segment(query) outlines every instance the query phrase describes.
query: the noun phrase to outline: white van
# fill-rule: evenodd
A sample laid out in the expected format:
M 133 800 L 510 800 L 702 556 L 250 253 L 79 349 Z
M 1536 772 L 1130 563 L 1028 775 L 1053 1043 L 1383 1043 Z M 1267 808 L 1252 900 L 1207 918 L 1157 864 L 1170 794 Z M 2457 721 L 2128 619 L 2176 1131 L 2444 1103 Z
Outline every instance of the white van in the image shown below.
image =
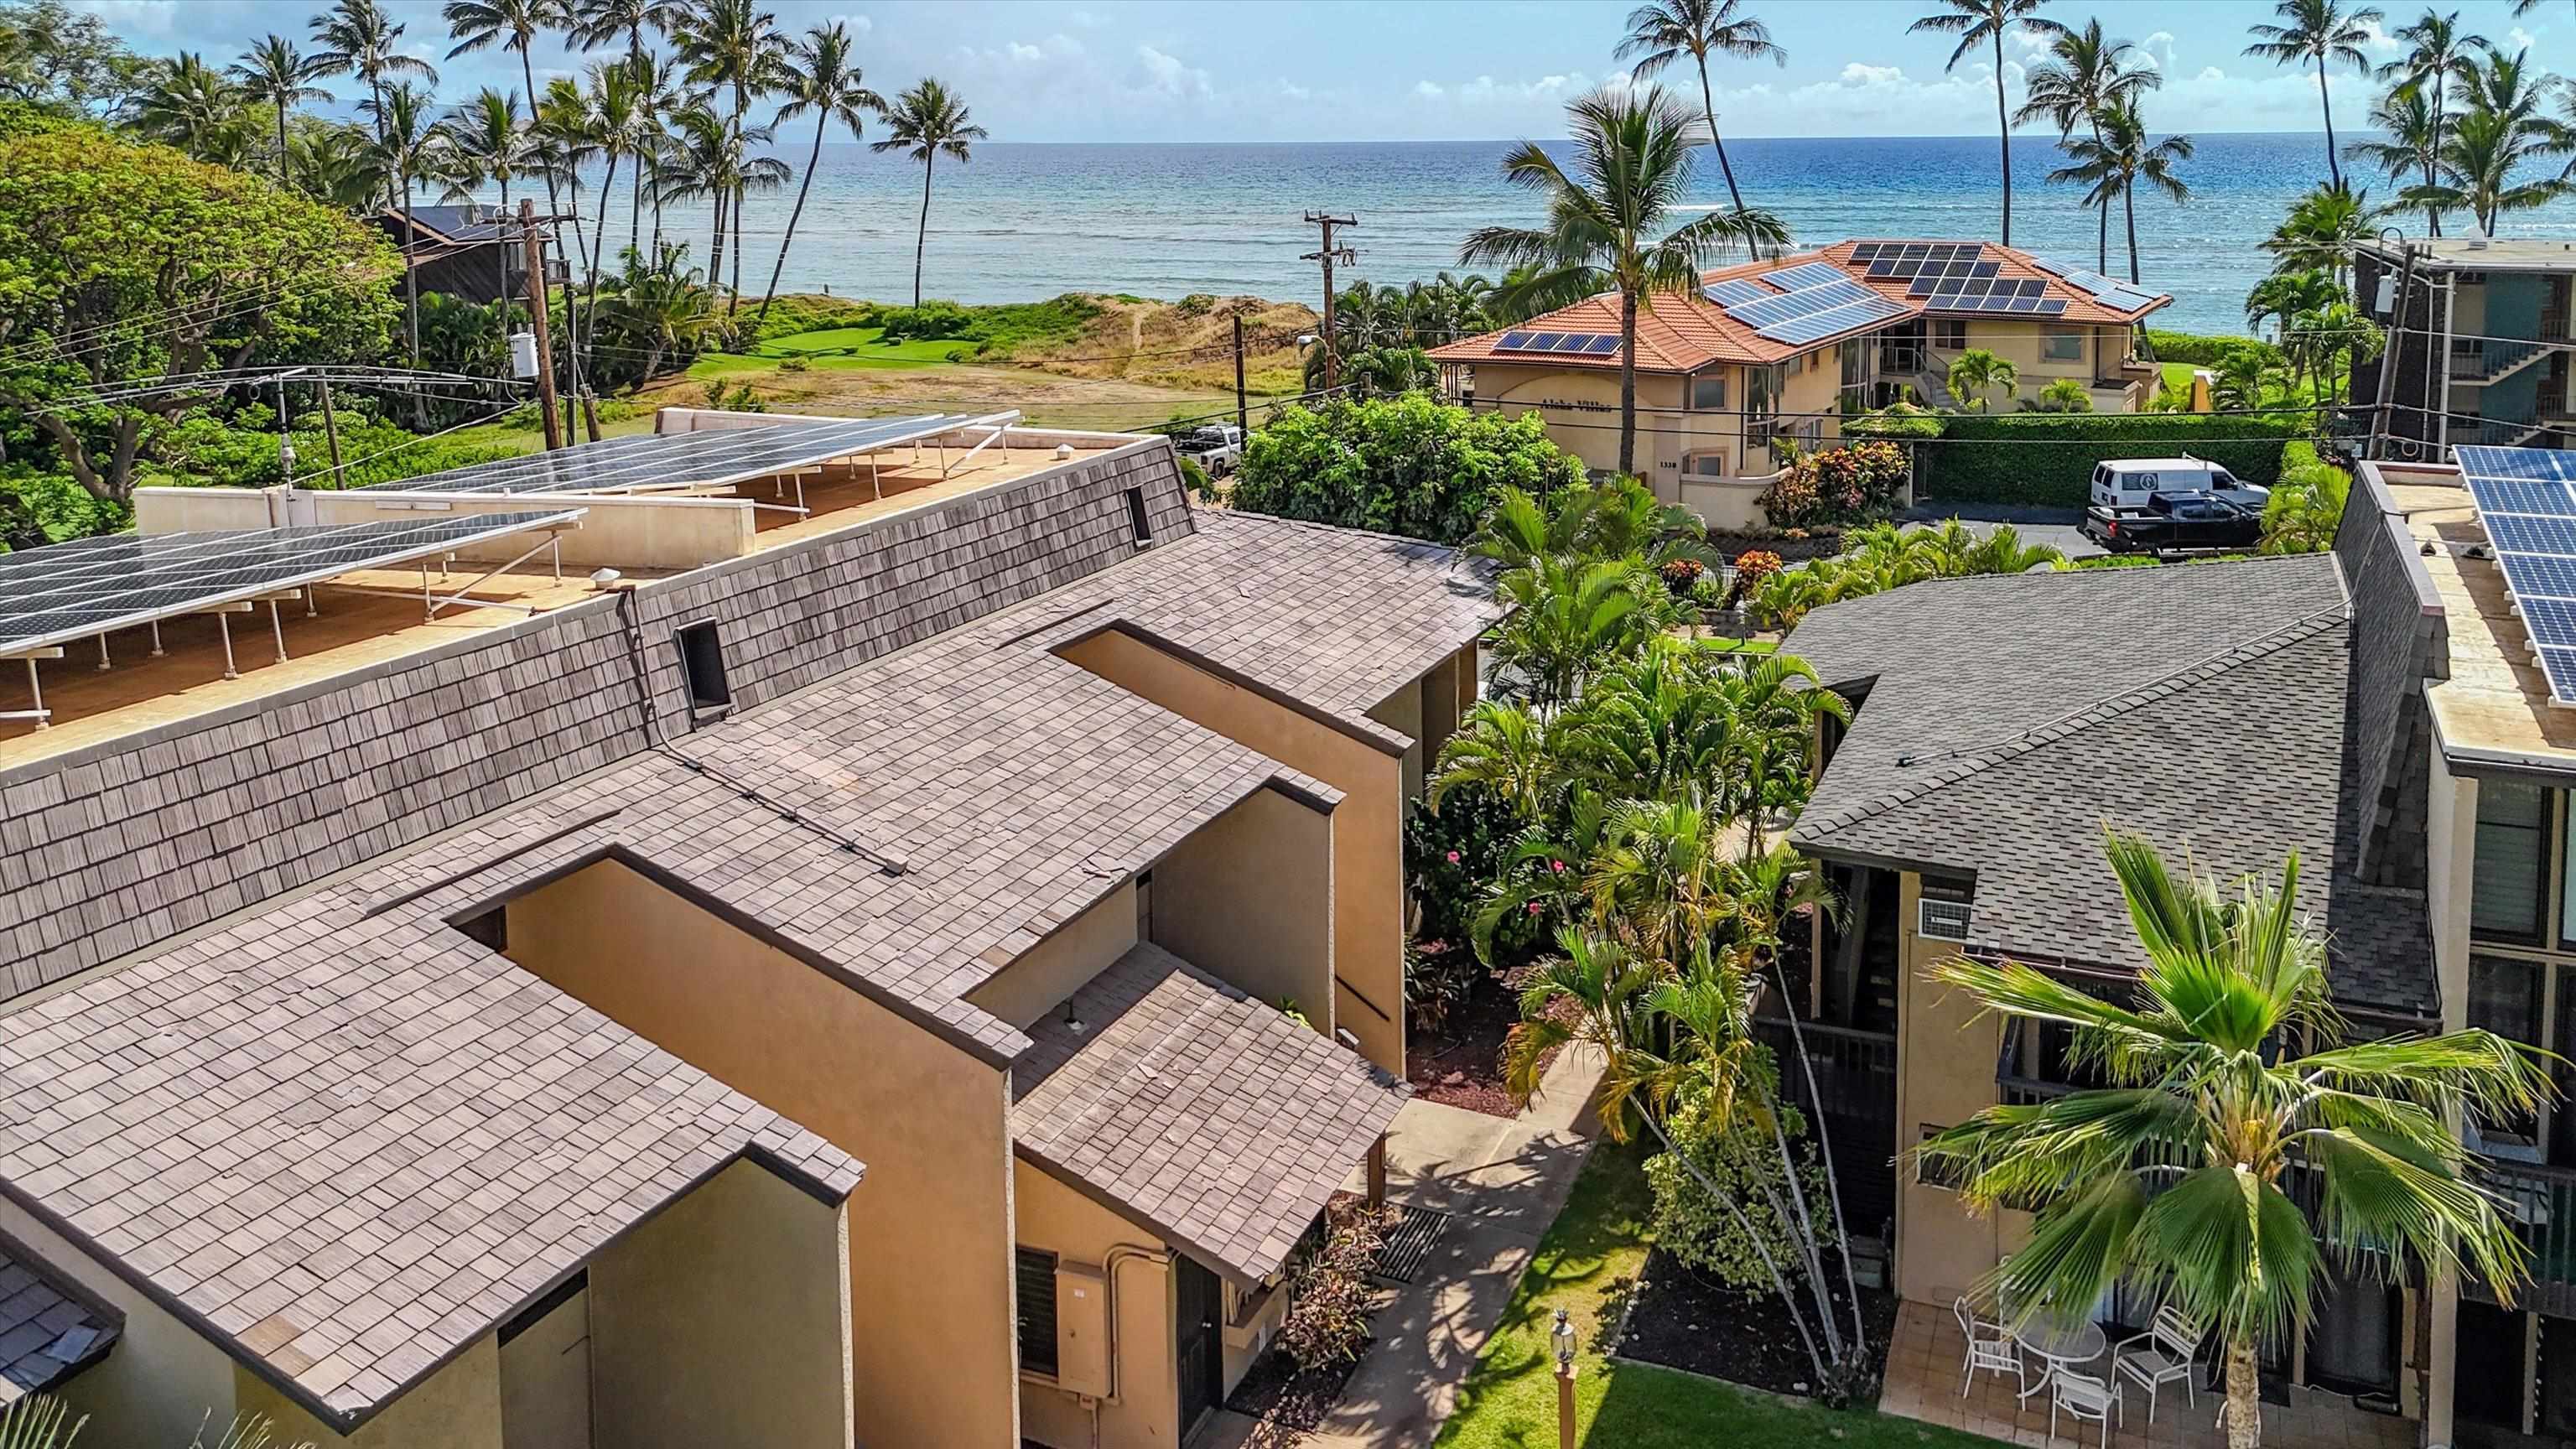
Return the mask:
M 2144 509 L 2152 495 L 2159 492 L 2205 492 L 2242 507 L 2260 511 L 2269 499 L 2269 488 L 2239 481 L 2222 466 L 2188 457 L 2109 460 L 2099 463 L 2091 479 L 2090 506 L 2119 513 Z

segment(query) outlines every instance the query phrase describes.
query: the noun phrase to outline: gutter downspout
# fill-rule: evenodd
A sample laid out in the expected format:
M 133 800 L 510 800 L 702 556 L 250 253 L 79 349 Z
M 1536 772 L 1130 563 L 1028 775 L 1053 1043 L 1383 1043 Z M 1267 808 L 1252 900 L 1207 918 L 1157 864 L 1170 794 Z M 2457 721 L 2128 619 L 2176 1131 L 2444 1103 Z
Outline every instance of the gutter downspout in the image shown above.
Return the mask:
M 1103 1400 L 1096 1400 L 1091 1407 L 1092 1449 L 1100 1449 L 1099 1415 L 1101 1403 L 1119 1396 L 1121 1385 L 1120 1316 L 1118 1282 L 1118 1269 L 1124 1262 L 1140 1260 L 1155 1262 L 1168 1272 L 1175 1258 L 1175 1251 L 1168 1247 L 1152 1248 L 1126 1243 L 1113 1244 L 1103 1260 L 1105 1311 L 1107 1322 L 1107 1365 L 1108 1391 Z

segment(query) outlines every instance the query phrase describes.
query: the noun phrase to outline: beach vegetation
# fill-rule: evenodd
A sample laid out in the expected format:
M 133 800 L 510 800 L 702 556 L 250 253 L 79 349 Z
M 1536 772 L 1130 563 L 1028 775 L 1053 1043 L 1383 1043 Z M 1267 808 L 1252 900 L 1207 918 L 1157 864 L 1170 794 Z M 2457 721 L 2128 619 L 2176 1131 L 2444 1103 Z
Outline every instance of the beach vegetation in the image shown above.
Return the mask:
M 2097 17 L 2080 29 L 2064 28 L 2052 35 L 2048 58 L 2026 72 L 2024 104 L 2013 114 L 2015 126 L 2046 118 L 2056 126 L 2062 148 L 2081 130 L 2087 131 L 2098 148 L 2105 139 L 2099 117 L 2106 111 L 2135 101 L 2141 94 L 2162 85 L 2162 73 L 2155 65 L 2136 59 L 2136 46 L 2107 38 Z M 2108 231 L 2111 197 L 2097 201 L 2097 271 L 2108 275 Z
M 1574 164 L 1570 171 L 1536 143 L 1522 142 L 1503 161 L 1505 179 L 1542 197 L 1547 215 L 1539 227 L 1487 226 L 1472 232 L 1460 250 L 1460 263 L 1531 269 L 1508 290 L 1515 299 L 1536 307 L 1562 306 L 1609 289 L 1620 293 L 1621 420 L 1617 472 L 1634 474 L 1636 423 L 1635 337 L 1638 313 L 1656 294 L 1697 291 L 1701 266 L 1723 251 L 1775 252 L 1789 240 L 1786 226 L 1768 211 L 1713 211 L 1665 232 L 1689 194 L 1695 148 L 1707 140 L 1703 122 L 1659 86 L 1637 89 L 1593 92 L 1567 106 Z
M 932 198 L 932 181 L 937 159 L 944 155 L 961 164 L 971 161 L 971 144 L 987 138 L 987 129 L 972 122 L 971 113 L 957 93 L 935 78 L 926 78 L 902 92 L 883 117 L 889 134 L 870 145 L 877 153 L 902 152 L 924 166 L 924 182 L 916 248 L 913 302 L 917 307 L 922 299 L 922 271 L 926 242 L 926 225 Z
M 2474 54 L 2493 48 L 2486 38 L 2462 29 L 2457 10 L 2447 13 L 2428 8 L 2417 20 L 2394 31 L 2395 38 L 2409 47 L 2405 54 L 2382 65 L 2376 74 L 2391 85 L 2370 113 L 2370 123 L 2388 139 L 2359 141 L 2346 148 L 2346 156 L 2376 164 L 2388 179 L 2403 188 L 2418 182 L 2429 186 L 2438 182 L 2437 163 L 2448 134 L 2448 90 L 2473 64 Z M 2440 237 L 2442 212 L 2438 205 L 2424 207 L 2429 235 Z
M 2002 204 L 2000 242 L 2010 246 L 2012 238 L 2011 118 L 2007 112 L 2005 42 L 2009 35 L 2025 30 L 2053 38 L 2067 31 L 2063 23 L 2039 13 L 2047 0 L 1941 0 L 1942 7 L 1911 22 L 1908 33 L 1927 32 L 1958 36 L 1958 41 L 1944 68 L 1953 73 L 1981 49 L 1991 49 L 1993 81 L 1999 130 Z
M 2067 182 L 2087 185 L 2086 202 L 2106 213 L 2115 200 L 2124 212 L 2130 281 L 2141 281 L 2135 210 L 2136 190 L 2142 181 L 2177 205 L 2189 202 L 2190 190 L 2177 173 L 2178 164 L 2191 158 L 2195 148 L 2190 136 L 2170 135 L 2152 141 L 2135 97 L 2104 105 L 2093 117 L 2094 136 L 2063 141 L 2070 164 L 2047 175 L 2050 183 Z
M 2336 152 L 2329 82 L 2331 71 L 2346 68 L 2366 74 L 2372 70 L 2367 48 L 2376 42 L 2384 13 L 2373 5 L 2345 10 L 2339 0 L 2279 0 L 2275 13 L 2277 22 L 2258 22 L 2248 28 L 2255 40 L 2243 51 L 2247 56 L 2270 60 L 2279 65 L 2314 66 L 2325 132 L 2329 189 L 2343 190 L 2344 182 Z
M 2091 395 L 2080 380 L 2072 378 L 2057 378 L 2042 388 L 2024 405 L 2028 411 L 2046 413 L 2087 413 L 2095 410 Z
M 2460 69 L 2453 84 L 2461 107 L 2435 155 L 2434 180 L 2405 190 L 2399 200 L 2412 207 L 2467 210 L 2481 231 L 2492 235 L 2501 216 L 2539 207 L 2570 193 L 2570 182 L 2562 175 L 2530 175 L 2530 162 L 2576 150 L 2576 130 L 2543 110 L 2553 79 L 2529 65 L 2527 49 L 2509 56 L 2492 49 Z
M 886 108 L 883 98 L 863 84 L 854 44 L 844 21 L 837 20 L 811 28 L 804 39 L 792 43 L 785 58 L 781 85 L 785 100 L 772 124 L 785 122 L 811 112 L 816 119 L 813 141 L 759 313 L 764 319 L 776 295 L 779 280 L 820 163 L 820 148 L 827 133 L 837 123 L 854 141 L 862 138 L 864 120 Z
M 1507 416 L 1443 404 L 1420 392 L 1363 401 L 1331 399 L 1316 407 L 1289 406 L 1251 435 L 1232 489 L 1232 506 L 1247 511 L 1454 543 L 1470 539 L 1508 486 L 1538 498 L 1584 482 L 1583 464 L 1548 438 L 1543 419 L 1534 414 Z

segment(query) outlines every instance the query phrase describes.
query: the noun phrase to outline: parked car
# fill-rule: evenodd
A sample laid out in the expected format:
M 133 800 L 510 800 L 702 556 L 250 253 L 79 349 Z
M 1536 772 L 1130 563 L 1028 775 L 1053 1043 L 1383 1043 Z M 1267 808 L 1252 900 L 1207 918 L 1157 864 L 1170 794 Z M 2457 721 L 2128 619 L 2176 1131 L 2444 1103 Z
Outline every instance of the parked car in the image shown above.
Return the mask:
M 1213 477 L 1230 473 L 1241 463 L 1245 435 L 1239 427 L 1232 425 L 1209 425 L 1199 427 L 1177 437 L 1175 441 L 1180 455 L 1196 462 Z
M 2249 550 L 2259 546 L 2262 538 L 2262 510 L 2201 491 L 2166 491 L 2149 495 L 2142 508 L 2116 510 L 2100 507 L 2090 508 L 2079 530 L 2113 553 L 2166 553 L 2199 550 Z
M 2268 503 L 2269 488 L 2243 482 L 2219 465 L 2187 456 L 2182 457 L 2106 460 L 2097 465 L 2092 478 L 2088 506 L 2126 512 L 2143 508 L 2151 496 L 2160 492 L 2201 492 L 2258 512 Z

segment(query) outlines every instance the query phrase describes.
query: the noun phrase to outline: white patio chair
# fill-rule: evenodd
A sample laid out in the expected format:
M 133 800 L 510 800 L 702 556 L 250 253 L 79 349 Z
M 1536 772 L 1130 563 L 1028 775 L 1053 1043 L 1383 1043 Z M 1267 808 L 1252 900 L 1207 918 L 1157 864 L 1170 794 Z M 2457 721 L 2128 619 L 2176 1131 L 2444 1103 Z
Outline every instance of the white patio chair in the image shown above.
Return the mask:
M 2062 1368 L 2056 1370 L 2051 1380 L 2050 1440 L 2054 1441 L 2060 1411 L 2078 1423 L 2076 1441 L 2080 1446 L 2080 1424 L 2085 1421 L 2101 1425 L 2101 1443 L 2106 1449 L 2114 1418 L 2122 1413 L 2122 1390 L 2116 1382 L 2108 1384 L 2101 1378 Z
M 2001 1324 L 1983 1320 L 1977 1317 L 1968 1298 L 1962 1296 L 1954 1301 L 1954 1312 L 1966 1338 L 1967 1350 L 1963 1368 L 1962 1399 L 1972 1390 L 1974 1373 L 1982 1369 L 1998 1376 L 2010 1374 L 2018 1387 L 2026 1388 L 2025 1368 L 2017 1342 Z
M 2159 1308 L 2148 1331 L 2124 1340 L 2113 1347 L 2112 1358 L 2119 1375 L 2139 1384 L 2149 1395 L 2148 1423 L 2153 1423 L 2157 1395 L 2161 1384 L 2178 1380 L 2186 1385 L 2187 1402 L 2196 1404 L 2196 1360 L 2202 1335 L 2178 1309 L 2169 1305 Z

